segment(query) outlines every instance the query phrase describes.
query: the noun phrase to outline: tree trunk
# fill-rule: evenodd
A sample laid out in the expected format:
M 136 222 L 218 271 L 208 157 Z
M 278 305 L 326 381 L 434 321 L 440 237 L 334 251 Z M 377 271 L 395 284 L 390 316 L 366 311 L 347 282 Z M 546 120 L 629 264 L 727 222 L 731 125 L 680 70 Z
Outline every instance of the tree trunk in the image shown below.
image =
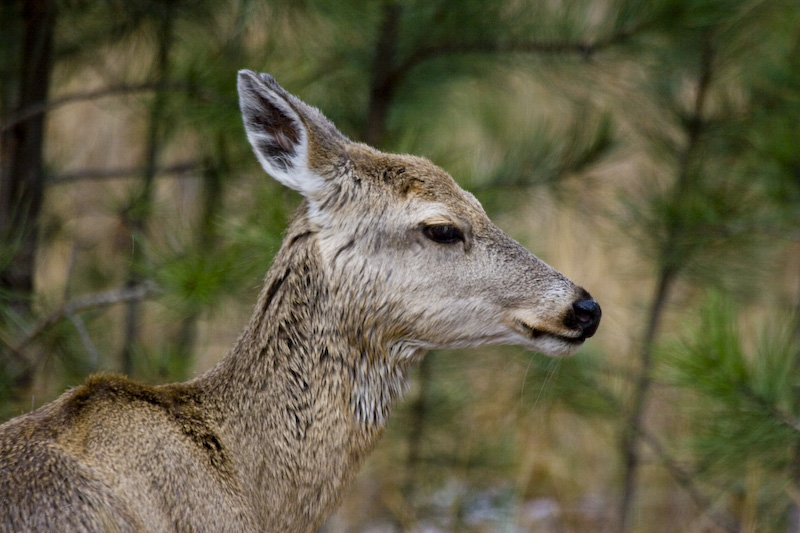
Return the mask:
M 227 163 L 226 150 L 220 141 L 220 147 L 216 156 L 216 161 L 210 158 L 206 160 L 203 171 L 203 207 L 199 227 L 199 235 L 195 245 L 203 257 L 209 257 L 213 254 L 217 239 L 214 227 L 214 222 L 222 207 L 223 191 L 222 179 Z M 202 309 L 191 308 L 181 321 L 177 339 L 175 352 L 179 362 L 179 367 L 184 371 L 188 370 L 191 366 L 197 334 L 197 323 Z
M 131 265 L 125 288 L 132 288 L 144 282 L 142 271 L 145 259 L 142 239 L 146 232 L 146 226 L 152 207 L 154 181 L 157 170 L 158 157 L 165 137 L 166 122 L 163 116 L 166 102 L 169 67 L 169 53 L 172 45 L 173 23 L 173 12 L 170 8 L 163 16 L 159 29 L 159 38 L 155 69 L 155 74 L 157 86 L 150 112 L 142 186 L 142 190 L 132 203 L 126 214 L 126 223 L 134 243 Z M 124 374 L 131 376 L 134 371 L 134 358 L 140 331 L 140 302 L 132 301 L 127 305 L 123 346 L 121 356 L 121 369 Z
M 6 293 L 10 298 L 10 307 L 14 312 L 24 315 L 29 314 L 34 287 L 35 258 L 38 241 L 39 216 L 43 198 L 44 180 L 43 154 L 45 114 L 37 114 L 3 131 L 0 143 L 0 243 L 11 260 L 0 264 L 0 293 Z M 49 88 L 53 57 L 53 45 L 56 9 L 52 0 L 25 0 L 21 7 L 23 34 L 16 108 L 17 112 L 46 103 Z
M 402 488 L 403 497 L 407 509 L 412 509 L 416 490 L 424 476 L 421 470 L 422 466 L 421 451 L 429 407 L 430 390 L 432 385 L 432 360 L 436 352 L 430 352 L 422 358 L 419 364 L 418 383 L 419 387 L 417 395 L 411 404 L 409 427 L 407 441 L 407 451 L 405 471 L 406 475 Z M 415 513 L 409 512 L 409 518 L 411 522 L 416 522 Z M 404 524 L 404 526 L 415 526 L 415 523 Z
M 798 348 L 795 354 L 793 374 L 797 373 L 800 368 L 800 295 L 795 303 L 794 309 L 795 323 L 793 333 L 795 344 Z M 792 462 L 790 470 L 790 477 L 796 491 L 800 491 L 800 441 L 792 451 Z M 787 533 L 800 533 L 800 505 L 796 500 L 789 506 L 787 520 L 788 524 Z M 795 387 L 795 400 L 794 413 L 800 412 L 800 384 Z
M 624 533 L 630 529 L 630 516 L 636 496 L 636 480 L 640 461 L 638 442 L 644 427 L 645 415 L 652 383 L 651 371 L 654 345 L 670 290 L 684 265 L 690 258 L 679 253 L 679 241 L 685 229 L 683 220 L 668 221 L 668 230 L 661 248 L 658 283 L 652 303 L 640 354 L 641 367 L 633 399 L 633 406 L 624 431 L 622 450 L 624 468 L 623 489 L 619 513 L 620 532 Z M 687 140 L 679 161 L 676 180 L 672 190 L 671 202 L 677 206 L 682 204 L 694 184 L 694 177 L 690 165 L 698 145 L 703 129 L 703 112 L 712 74 L 713 50 L 709 39 L 705 44 L 701 57 L 700 72 L 691 119 L 686 126 Z
M 675 278 L 675 272 L 665 268 L 660 274 L 655 293 L 652 301 L 640 356 L 640 366 L 639 377 L 634 395 L 632 412 L 629 417 L 623 438 L 622 448 L 624 469 L 623 488 L 619 520 L 621 533 L 629 530 L 630 514 L 635 497 L 636 487 L 636 476 L 640 461 L 639 442 L 643 427 L 649 392 L 652 382 L 653 349 L 670 289 Z
M 400 19 L 402 8 L 395 0 L 386 0 L 383 7 L 383 17 L 378 38 L 372 72 L 370 91 L 363 141 L 372 146 L 382 148 L 382 142 L 386 132 L 388 113 L 396 88 L 394 67 Z

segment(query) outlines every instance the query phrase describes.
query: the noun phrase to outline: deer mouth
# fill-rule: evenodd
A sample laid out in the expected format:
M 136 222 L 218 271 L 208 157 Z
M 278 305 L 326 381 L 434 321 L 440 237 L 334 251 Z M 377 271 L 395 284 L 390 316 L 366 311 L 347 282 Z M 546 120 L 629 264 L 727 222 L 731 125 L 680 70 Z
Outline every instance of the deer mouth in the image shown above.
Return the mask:
M 555 340 L 575 348 L 579 347 L 586 340 L 587 336 L 581 335 L 573 337 L 556 333 L 532 326 L 520 320 L 515 320 L 516 329 L 526 337 L 534 341 Z

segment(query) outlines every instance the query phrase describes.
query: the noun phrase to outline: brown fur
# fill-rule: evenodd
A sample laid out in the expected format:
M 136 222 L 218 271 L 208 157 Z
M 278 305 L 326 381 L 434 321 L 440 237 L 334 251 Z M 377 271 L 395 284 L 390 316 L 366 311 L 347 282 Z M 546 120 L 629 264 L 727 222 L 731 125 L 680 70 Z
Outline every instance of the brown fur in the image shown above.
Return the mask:
M 151 387 L 114 375 L 96 375 L 50 404 L 0 425 L 0 530 L 19 532 L 67 531 L 308 532 L 320 527 L 384 429 L 393 400 L 402 393 L 409 368 L 431 347 L 515 343 L 556 355 L 570 355 L 596 329 L 600 311 L 588 294 L 523 249 L 490 222 L 477 201 L 430 161 L 414 157 L 384 154 L 346 139 L 317 111 L 284 92 L 270 77 L 240 73 L 240 93 L 247 134 L 261 163 L 277 179 L 306 195 L 267 276 L 253 316 L 229 354 L 210 370 L 191 382 Z M 430 225 L 457 228 L 459 238 L 446 243 L 431 240 Z

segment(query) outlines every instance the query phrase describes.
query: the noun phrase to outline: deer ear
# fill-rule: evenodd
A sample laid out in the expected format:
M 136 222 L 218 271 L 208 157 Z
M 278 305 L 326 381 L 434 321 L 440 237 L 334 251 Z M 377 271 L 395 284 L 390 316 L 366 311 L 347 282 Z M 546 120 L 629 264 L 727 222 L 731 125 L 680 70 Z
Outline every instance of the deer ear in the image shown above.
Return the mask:
M 267 173 L 283 184 L 299 192 L 312 200 L 327 188 L 327 180 L 309 165 L 310 155 L 315 150 L 329 150 L 344 138 L 319 111 L 307 105 L 288 93 L 269 74 L 257 74 L 248 70 L 241 70 L 238 75 L 238 87 L 240 106 L 247 137 L 258 159 Z

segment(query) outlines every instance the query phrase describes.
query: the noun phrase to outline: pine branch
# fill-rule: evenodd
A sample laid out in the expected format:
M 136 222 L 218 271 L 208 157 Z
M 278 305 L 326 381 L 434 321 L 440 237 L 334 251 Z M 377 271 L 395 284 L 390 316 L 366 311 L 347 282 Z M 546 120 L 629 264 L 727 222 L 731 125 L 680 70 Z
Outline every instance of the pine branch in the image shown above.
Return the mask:
M 698 508 L 706 510 L 711 520 L 724 529 L 732 533 L 739 533 L 739 528 L 731 517 L 711 510 L 712 505 L 708 498 L 704 496 L 694 480 L 694 476 L 698 471 L 688 471 L 680 465 L 664 447 L 655 435 L 642 426 L 637 426 L 637 436 L 649 445 L 658 458 L 665 469 L 688 495 Z M 618 397 L 606 387 L 595 381 L 587 382 L 580 385 L 594 391 L 618 409 L 622 409 Z
M 624 43 L 654 24 L 656 20 L 647 20 L 629 29 L 615 33 L 605 38 L 594 41 L 542 41 L 512 42 L 496 40 L 467 41 L 425 46 L 418 49 L 393 70 L 392 74 L 387 82 L 395 83 L 404 78 L 407 72 L 426 60 L 447 55 L 484 54 L 516 54 L 573 55 L 580 56 L 587 60 L 600 51 Z
M 108 290 L 84 295 L 65 302 L 36 324 L 18 344 L 14 345 L 8 339 L 2 338 L 3 342 L 7 345 L 14 357 L 23 362 L 30 368 L 34 368 L 39 361 L 31 362 L 24 354 L 26 348 L 43 333 L 61 321 L 75 314 L 91 309 L 101 308 L 120 303 L 143 300 L 158 292 L 158 288 L 153 282 L 146 282 L 134 287 Z
M 88 330 L 82 318 L 76 314 L 67 315 L 77 331 L 83 345 L 89 355 L 89 364 L 90 368 L 95 369 L 100 359 L 100 355 L 96 347 L 92 341 Z
M 153 91 L 161 89 L 167 89 L 172 91 L 195 92 L 197 88 L 185 83 L 170 83 L 165 85 L 158 82 L 146 82 L 138 84 L 125 84 L 107 87 L 95 90 L 69 94 L 23 108 L 7 119 L 0 128 L 0 132 L 4 133 L 17 125 L 30 119 L 47 113 L 59 107 L 72 103 Z M 210 95 L 206 94 L 204 98 L 211 100 Z
M 70 94 L 56 98 L 23 108 L 9 118 L 4 122 L 0 131 L 5 132 L 17 125 L 37 116 L 42 115 L 54 109 L 70 103 L 98 99 L 111 96 L 117 96 L 121 95 L 154 90 L 156 87 L 156 83 L 141 83 L 143 84 L 113 86 L 92 91 L 88 91 Z
M 676 462 L 664 448 L 655 436 L 644 428 L 640 426 L 639 431 L 639 435 L 651 448 L 658 457 L 664 467 L 672 476 L 677 483 L 687 492 L 689 496 L 698 508 L 707 510 L 708 515 L 715 524 L 732 533 L 738 533 L 740 530 L 735 522 L 727 515 L 721 515 L 711 510 L 712 505 L 709 501 L 700 491 L 693 480 L 693 475 L 680 466 Z
M 617 32 L 607 37 L 593 41 L 535 41 L 519 42 L 496 40 L 465 41 L 427 45 L 421 46 L 393 68 L 389 68 L 393 61 L 401 12 L 401 7 L 392 0 L 385 0 L 382 24 L 380 33 L 381 37 L 376 49 L 375 56 L 374 74 L 370 87 L 370 100 L 364 134 L 364 139 L 366 143 L 379 145 L 386 128 L 386 117 L 396 92 L 411 70 L 430 59 L 444 56 L 474 54 L 516 54 L 578 55 L 587 60 L 600 51 L 624 43 L 657 22 L 655 19 L 644 21 L 628 29 Z
M 796 431 L 800 432 L 800 420 L 792 414 L 781 409 L 755 391 L 749 384 L 743 383 L 737 383 L 737 391 L 741 393 L 745 398 L 752 402 L 755 406 L 763 411 L 766 415 L 771 417 L 784 425 Z
M 77 181 L 88 180 L 114 179 L 140 175 L 144 172 L 144 168 L 140 167 L 127 167 L 123 168 L 97 169 L 82 169 L 53 176 L 46 181 L 47 185 L 58 185 Z M 184 161 L 167 166 L 155 168 L 155 173 L 160 175 L 171 174 L 180 174 L 202 170 L 203 166 L 201 162 L 195 161 Z

